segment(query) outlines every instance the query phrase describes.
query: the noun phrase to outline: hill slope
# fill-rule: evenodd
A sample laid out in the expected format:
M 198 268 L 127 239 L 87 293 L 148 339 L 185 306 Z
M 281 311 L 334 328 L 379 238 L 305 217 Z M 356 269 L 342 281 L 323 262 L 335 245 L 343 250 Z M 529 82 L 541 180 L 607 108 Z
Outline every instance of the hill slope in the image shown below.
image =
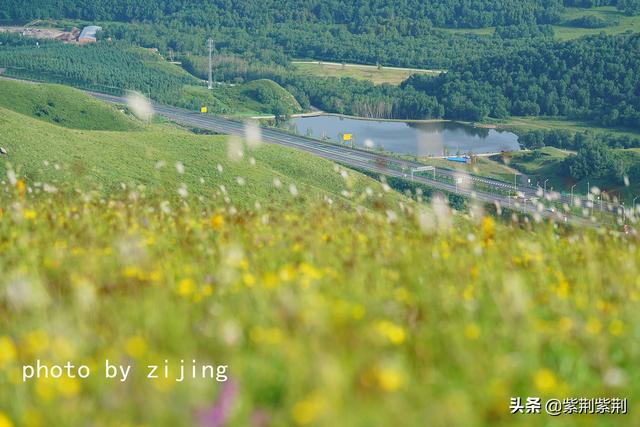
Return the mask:
M 112 106 L 96 100 L 85 93 L 69 87 L 58 85 L 43 85 L 17 81 L 0 79 L 0 106 L 28 116 L 36 118 L 68 128 L 92 130 L 113 130 L 118 131 L 139 129 L 141 125 Z
M 336 171 L 333 163 L 301 152 L 276 146 L 264 145 L 250 151 L 238 141 L 230 144 L 228 136 L 200 136 L 166 125 L 151 125 L 145 130 L 123 132 L 75 130 L 57 126 L 0 108 L 0 144 L 10 152 L 6 160 L 28 179 L 29 186 L 36 182 L 63 186 L 69 183 L 82 188 L 101 188 L 106 194 L 123 184 L 143 185 L 174 197 L 185 188 L 191 193 L 202 196 L 211 196 L 212 192 L 224 185 L 226 195 L 238 206 L 250 206 L 256 201 L 266 201 L 288 203 L 295 200 L 290 192 L 289 184 L 295 184 L 301 197 L 320 198 L 324 195 L 343 199 L 342 191 L 364 192 L 365 187 L 381 188 L 376 182 L 357 173 L 351 173 L 347 181 Z M 239 149 L 245 152 L 240 160 L 231 160 Z M 0 166 L 0 173 L 5 177 L 6 166 L 3 162 Z M 276 178 L 282 182 L 282 188 L 273 185 Z
M 166 204 L 165 194 L 115 189 L 108 194 L 29 194 L 19 182 L 0 184 L 0 272 L 0 368 L 0 416 L 27 427 L 35 417 L 44 425 L 79 427 L 98 419 L 101 425 L 208 426 L 199 419 L 222 405 L 227 427 L 250 427 L 258 416 L 276 426 L 423 426 L 427 417 L 433 426 L 496 427 L 547 427 L 550 418 L 509 413 L 511 397 L 540 395 L 543 400 L 577 394 L 629 398 L 629 415 L 602 415 L 594 427 L 638 426 L 639 370 L 640 347 L 632 343 L 640 331 L 639 293 L 640 261 L 637 237 L 584 230 L 573 233 L 542 225 L 531 230 L 495 224 L 491 218 L 447 228 L 451 213 L 444 207 L 428 212 L 384 208 L 360 211 L 306 199 L 305 203 L 283 206 L 275 193 L 271 203 L 235 210 L 218 197 L 192 198 Z M 20 381 L 21 367 L 40 359 L 46 364 L 64 361 L 91 366 L 92 377 Z M 178 383 L 180 359 L 189 372 L 192 361 L 223 366 L 227 382 L 189 377 Z M 104 360 L 133 367 L 126 384 L 104 378 Z M 169 378 L 147 379 L 147 364 L 162 364 L 167 359 Z

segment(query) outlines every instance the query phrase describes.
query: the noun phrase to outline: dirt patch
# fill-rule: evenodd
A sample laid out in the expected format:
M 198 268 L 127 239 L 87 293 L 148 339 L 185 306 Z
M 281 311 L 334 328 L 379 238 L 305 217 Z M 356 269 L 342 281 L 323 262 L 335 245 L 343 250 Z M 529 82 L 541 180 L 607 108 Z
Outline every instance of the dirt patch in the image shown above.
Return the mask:
M 22 27 L 6 26 L 0 26 L 0 32 L 20 33 L 24 36 L 42 39 L 49 39 L 60 40 L 66 42 L 76 42 L 80 31 L 78 28 L 74 28 L 70 31 L 64 31 L 59 29 L 51 28 Z

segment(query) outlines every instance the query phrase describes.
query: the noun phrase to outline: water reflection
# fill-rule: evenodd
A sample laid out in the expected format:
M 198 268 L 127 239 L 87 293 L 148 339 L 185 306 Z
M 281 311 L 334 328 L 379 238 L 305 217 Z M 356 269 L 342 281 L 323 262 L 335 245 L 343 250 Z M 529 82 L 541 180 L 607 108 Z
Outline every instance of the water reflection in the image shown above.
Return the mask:
M 437 156 L 474 153 L 479 154 L 518 150 L 517 136 L 510 132 L 475 127 L 460 123 L 452 122 L 412 123 L 361 120 L 334 116 L 320 116 L 316 117 L 294 118 L 289 123 L 290 128 L 300 134 L 320 139 L 328 139 L 336 142 L 341 141 L 341 134 L 352 134 L 356 145 L 403 154 L 422 156 Z

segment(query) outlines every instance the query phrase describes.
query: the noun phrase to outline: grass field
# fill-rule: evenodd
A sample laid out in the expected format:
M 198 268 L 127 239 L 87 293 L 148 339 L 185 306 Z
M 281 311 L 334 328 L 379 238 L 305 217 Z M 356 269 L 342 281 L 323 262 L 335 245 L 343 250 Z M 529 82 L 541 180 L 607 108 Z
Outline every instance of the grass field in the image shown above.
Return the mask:
M 478 157 L 475 164 L 464 164 L 452 162 L 445 159 L 429 158 L 420 158 L 420 162 L 440 168 L 463 171 L 472 174 L 499 180 L 510 183 L 514 183 L 514 175 L 517 171 L 506 165 L 497 162 L 486 157 Z
M 611 195 L 630 202 L 635 197 L 640 195 L 640 185 L 632 181 L 628 187 L 607 179 L 598 179 L 588 178 L 576 182 L 560 173 L 562 161 L 571 153 L 552 147 L 545 147 L 537 150 L 524 152 L 512 153 L 508 162 L 509 166 L 516 169 L 529 176 L 533 185 L 544 186 L 544 181 L 548 179 L 547 188 L 568 193 L 573 185 L 576 184 L 575 191 L 583 195 L 587 194 L 588 188 L 597 187 L 602 190 L 606 190 Z M 630 163 L 637 163 L 640 159 L 640 151 L 635 149 L 617 150 L 624 153 Z M 494 156 L 493 160 L 498 163 L 502 163 L 502 159 L 498 156 Z
M 216 85 L 212 91 L 203 86 L 183 86 L 182 97 L 179 104 L 189 105 L 196 110 L 201 105 L 207 106 L 211 112 L 237 117 L 248 117 L 267 114 L 272 114 L 275 103 L 280 103 L 290 114 L 302 112 L 302 108 L 293 96 L 287 91 L 275 82 L 265 79 L 260 79 L 236 86 L 222 85 Z
M 72 181 L 79 188 L 101 189 L 106 195 L 123 184 L 133 186 L 144 185 L 151 191 L 159 191 L 176 197 L 185 190 L 195 195 L 211 197 L 212 193 L 220 193 L 220 185 L 226 189 L 217 197 L 224 199 L 226 195 L 237 205 L 245 207 L 265 199 L 283 203 L 295 200 L 289 193 L 289 184 L 296 182 L 299 190 L 309 197 L 321 198 L 325 195 L 335 199 L 342 198 L 345 181 L 330 162 L 315 158 L 297 151 L 266 145 L 250 151 L 240 145 L 233 150 L 245 150 L 244 157 L 234 162 L 235 152 L 229 155 L 228 138 L 224 136 L 199 136 L 165 125 L 151 125 L 144 131 L 123 132 L 103 131 L 81 131 L 62 128 L 22 116 L 0 108 L 0 145 L 9 151 L 8 162 L 32 182 L 46 182 L 58 187 Z M 366 185 L 376 189 L 376 182 L 355 174 L 349 181 L 354 190 L 363 190 Z M 281 181 L 283 189 L 275 188 L 274 178 Z M 0 173 L 7 174 L 7 165 L 1 164 Z M 178 164 L 184 166 L 184 173 L 177 173 Z
M 301 73 L 325 77 L 348 77 L 356 79 L 372 81 L 375 84 L 389 83 L 395 85 L 399 84 L 413 74 L 422 74 L 437 75 L 442 72 L 438 70 L 425 70 L 382 67 L 379 69 L 375 66 L 369 65 L 347 64 L 342 64 L 327 62 L 313 62 L 295 61 L 294 65 Z
M 566 22 L 584 16 L 595 16 L 603 19 L 612 24 L 604 28 L 597 28 L 593 29 L 572 27 L 566 24 L 553 26 L 555 37 L 561 40 L 569 40 L 584 36 L 598 34 L 602 32 L 609 34 L 618 34 L 627 31 L 640 31 L 640 16 L 627 16 L 623 13 L 619 11 L 613 6 L 604 6 L 606 7 L 586 8 L 567 8 L 563 17 Z
M 203 426 L 249 426 L 256 418 L 274 426 L 419 426 L 427 419 L 432 426 L 548 426 L 548 416 L 510 415 L 510 397 L 628 397 L 629 415 L 575 415 L 556 418 L 553 426 L 591 425 L 625 427 L 638 425 L 640 377 L 636 362 L 640 351 L 631 341 L 640 331 L 637 237 L 622 238 L 589 230 L 566 232 L 539 224 L 534 230 L 498 224 L 490 217 L 460 218 L 455 228 L 449 226 L 453 214 L 441 206 L 424 211 L 409 203 L 401 210 L 396 203 L 361 211 L 341 202 L 332 205 L 310 198 L 290 205 L 270 195 L 259 196 L 260 208 L 224 203 L 220 197 L 186 198 L 166 204 L 171 195 L 137 188 L 115 189 L 106 197 L 89 191 L 49 193 L 36 188 L 30 178 L 18 173 L 13 184 L 7 180 L 0 193 L 1 220 L 0 337 L 0 418 L 6 426 L 81 426 L 92 420 L 98 425 Z M 22 366 L 39 360 L 48 365 L 69 362 L 90 367 L 92 374 L 88 379 L 71 378 L 22 380 Z M 223 365 L 227 382 L 192 378 L 178 383 L 180 361 Z M 125 384 L 104 378 L 104 360 L 134 367 Z M 147 379 L 148 365 L 170 365 L 169 378 Z
M 549 179 L 547 185 L 547 189 L 554 189 L 558 191 L 564 191 L 573 184 L 568 182 L 567 178 L 559 174 L 560 168 L 560 163 L 570 154 L 565 151 L 552 147 L 546 147 L 533 151 L 512 153 L 508 162 L 509 166 L 520 171 L 529 177 L 534 185 L 538 184 L 543 187 L 545 180 Z M 500 156 L 494 156 L 494 159 L 500 161 Z
M 0 80 L 0 106 L 25 115 L 36 118 L 68 128 L 92 130 L 134 130 L 140 127 L 135 121 L 118 110 L 114 107 L 98 101 L 77 90 L 62 85 L 41 85 L 9 80 Z
M 5 93 L 20 100 L 20 104 L 7 101 L 21 111 L 43 99 L 42 93 L 56 100 L 55 109 L 65 122 L 79 129 L 71 129 L 47 122 L 37 115 L 28 116 L 0 107 L 0 145 L 10 152 L 0 165 L 0 175 L 5 175 L 9 164 L 32 182 L 45 182 L 59 186 L 72 182 L 80 188 L 101 188 L 106 195 L 123 184 L 133 186 L 144 185 L 153 191 L 161 191 L 177 197 L 182 188 L 197 196 L 211 196 L 211 191 L 219 191 L 221 184 L 225 189 L 224 194 L 240 206 L 248 206 L 263 197 L 284 202 L 292 200 L 288 190 L 289 184 L 295 181 L 308 196 L 343 198 L 345 179 L 333 169 L 335 164 L 297 151 L 275 146 L 263 145 L 250 149 L 241 142 L 230 142 L 227 136 L 199 136 L 168 124 L 145 125 L 125 115 L 113 107 L 76 90 L 56 85 L 45 85 L 0 81 L 0 88 L 7 87 L 12 89 Z M 354 173 L 348 183 L 355 190 L 362 190 L 366 186 L 381 188 L 374 181 Z M 93 118 L 100 131 L 86 130 L 88 117 Z M 281 181 L 282 189 L 276 188 L 272 182 L 276 178 Z M 121 131 L 124 122 L 132 130 Z M 105 130 L 110 124 L 114 128 Z
M 169 124 L 141 125 L 130 131 L 70 129 L 0 107 L 0 145 L 9 149 L 0 169 L 0 427 L 158 426 L 185 427 L 385 426 L 484 427 L 568 427 L 572 426 L 629 427 L 640 425 L 640 346 L 634 345 L 640 333 L 640 258 L 638 233 L 623 235 L 616 230 L 573 229 L 516 218 L 502 222 L 476 208 L 467 213 L 455 212 L 437 198 L 430 205 L 414 202 L 361 175 L 305 154 L 273 146 L 245 147 L 242 158 L 236 154 L 242 142 L 230 142 L 226 136 L 197 136 Z M 628 398 L 628 415 L 510 415 L 510 398 Z M 86 365 L 91 374 L 82 380 L 75 369 L 58 377 L 25 378 L 25 368 L 39 361 L 53 373 L 53 365 Z M 132 367 L 127 378 L 105 379 L 105 361 Z M 81 123 L 81 112 L 68 113 L 68 123 Z M 213 366 L 213 373 L 202 379 L 202 364 Z M 150 365 L 160 366 L 156 378 L 148 378 Z M 187 367 L 181 382 L 180 366 Z
M 640 31 L 640 16 L 627 16 L 623 13 L 617 10 L 615 6 L 603 6 L 601 7 L 587 8 L 567 7 L 562 15 L 563 23 L 558 25 L 553 25 L 554 34 L 556 39 L 564 41 L 586 36 L 599 34 L 603 32 L 607 34 L 617 34 L 629 31 L 635 32 Z M 603 19 L 612 25 L 603 28 L 579 28 L 571 25 L 569 22 L 583 16 L 595 16 Z M 451 33 L 462 34 L 469 34 L 485 36 L 492 36 L 495 32 L 495 27 L 486 27 L 477 29 L 465 29 L 439 28 L 439 30 Z
M 521 131 L 541 129 L 561 129 L 578 132 L 584 131 L 620 134 L 621 135 L 640 136 L 640 132 L 633 130 L 613 128 L 608 128 L 595 125 L 591 123 L 554 117 L 530 117 L 514 116 L 507 119 L 495 120 L 497 119 L 489 119 L 484 122 L 485 125 L 497 126 L 498 128 L 509 129 L 515 131 L 521 130 Z

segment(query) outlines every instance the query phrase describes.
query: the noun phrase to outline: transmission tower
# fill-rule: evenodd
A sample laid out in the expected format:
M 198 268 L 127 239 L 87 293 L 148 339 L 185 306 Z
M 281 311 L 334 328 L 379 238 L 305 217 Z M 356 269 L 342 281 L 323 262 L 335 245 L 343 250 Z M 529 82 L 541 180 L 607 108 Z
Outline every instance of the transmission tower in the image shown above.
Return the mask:
M 208 80 L 208 89 L 213 89 L 212 70 L 212 57 L 213 45 L 213 41 L 210 37 L 208 40 L 209 59 Z

